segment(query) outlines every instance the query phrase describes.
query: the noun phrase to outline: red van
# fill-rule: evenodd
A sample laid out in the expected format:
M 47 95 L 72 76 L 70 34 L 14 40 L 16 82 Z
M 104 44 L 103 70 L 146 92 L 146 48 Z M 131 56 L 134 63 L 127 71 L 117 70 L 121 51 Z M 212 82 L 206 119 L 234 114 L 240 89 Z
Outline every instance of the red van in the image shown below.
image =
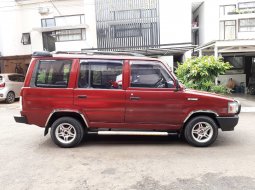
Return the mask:
M 216 140 L 219 128 L 223 131 L 232 131 L 237 124 L 241 107 L 237 100 L 210 93 L 187 89 L 181 84 L 170 69 L 159 60 L 153 58 L 133 56 L 120 53 L 108 55 L 70 53 L 66 52 L 51 54 L 47 52 L 35 52 L 28 70 L 22 90 L 20 99 L 22 107 L 21 116 L 15 118 L 16 122 L 36 125 L 45 128 L 45 135 L 50 131 L 52 140 L 60 147 L 73 147 L 79 144 L 84 137 L 89 134 L 108 135 L 158 135 L 165 136 L 173 134 L 183 135 L 190 145 L 203 147 L 211 145 Z

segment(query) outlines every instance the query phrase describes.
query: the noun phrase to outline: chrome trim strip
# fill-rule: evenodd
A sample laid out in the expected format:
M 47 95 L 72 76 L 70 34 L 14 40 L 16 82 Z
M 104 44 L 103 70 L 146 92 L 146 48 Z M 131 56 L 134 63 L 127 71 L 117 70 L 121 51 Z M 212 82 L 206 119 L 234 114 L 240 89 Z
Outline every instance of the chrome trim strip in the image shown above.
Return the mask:
M 47 126 L 50 119 L 54 113 L 61 112 L 73 112 L 77 113 L 81 116 L 87 127 L 88 129 L 89 127 L 88 123 L 84 115 L 78 111 L 69 109 L 56 109 L 52 111 L 49 116 L 45 124 L 45 128 Z
M 131 135 L 146 136 L 168 136 L 168 132 L 155 132 L 147 131 L 149 132 L 141 131 L 98 131 L 98 135 Z
M 189 113 L 189 114 L 185 119 L 183 123 L 185 123 L 193 114 L 198 113 L 211 113 L 215 115 L 215 116 L 219 116 L 216 112 L 209 110 L 196 110 L 198 111 L 193 111 Z

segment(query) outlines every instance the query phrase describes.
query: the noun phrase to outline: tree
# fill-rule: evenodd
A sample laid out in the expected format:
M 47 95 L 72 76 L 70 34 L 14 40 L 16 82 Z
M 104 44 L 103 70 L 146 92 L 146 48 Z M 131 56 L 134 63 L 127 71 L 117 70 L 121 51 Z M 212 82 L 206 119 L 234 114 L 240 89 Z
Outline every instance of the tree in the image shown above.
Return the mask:
M 186 87 L 194 89 L 212 92 L 221 93 L 227 93 L 228 89 L 225 87 L 221 85 L 215 85 L 215 79 L 218 75 L 223 74 L 229 69 L 232 67 L 228 62 L 224 62 L 221 58 L 216 58 L 213 56 L 204 56 L 202 57 L 195 57 L 188 59 L 182 64 L 178 63 L 178 67 L 176 71 L 177 76 Z

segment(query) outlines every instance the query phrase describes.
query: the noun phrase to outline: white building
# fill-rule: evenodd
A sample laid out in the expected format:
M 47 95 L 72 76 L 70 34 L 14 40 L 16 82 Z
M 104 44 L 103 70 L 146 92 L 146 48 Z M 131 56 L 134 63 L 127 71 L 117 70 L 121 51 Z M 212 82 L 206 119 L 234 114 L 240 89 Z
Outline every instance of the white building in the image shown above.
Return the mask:
M 90 18 L 89 28 L 93 28 L 97 35 L 94 37 L 94 41 L 97 41 L 97 48 L 94 47 L 93 49 L 104 51 L 130 51 L 150 56 L 155 56 L 160 57 L 170 64 L 173 68 L 173 62 L 182 61 L 183 54 L 187 51 L 193 48 L 192 43 L 191 21 L 192 19 L 192 2 L 188 0 L 169 1 L 165 0 L 84 0 L 86 16 Z M 89 47 L 89 49 L 83 48 L 85 50 L 91 50 Z
M 0 31 L 0 50 L 1 54 L 0 58 L 1 70 L 3 72 L 21 72 L 25 73 L 30 61 L 32 52 L 46 50 L 51 51 L 60 50 L 79 51 L 85 47 L 93 47 L 93 42 L 86 39 L 86 30 L 87 28 L 84 7 L 84 0 L 59 0 L 55 1 L 45 0 L 11 0 L 6 1 L 0 2 L 0 20 L 1 24 Z M 17 69 L 17 65 L 21 66 L 23 71 Z
M 186 57 L 190 57 L 193 54 L 222 56 L 234 66 L 227 74 L 219 79 L 224 84 L 229 78 L 233 78 L 238 84 L 242 83 L 247 87 L 253 75 L 251 69 L 255 59 L 255 0 L 180 0 L 176 1 L 158 0 L 44 0 L 11 0 L 9 1 L 0 1 L 0 19 L 1 23 L 0 34 L 0 72 L 22 72 L 16 68 L 20 64 L 25 72 L 29 64 L 32 52 L 45 50 L 52 51 L 72 51 L 89 50 L 112 51 L 129 51 L 162 58 L 173 68 Z
M 225 1 L 218 0 L 204 0 L 197 10 L 193 12 L 193 22 L 197 24 L 197 29 L 193 33 L 193 39 L 200 45 L 195 50 L 199 55 L 215 55 L 216 57 L 221 56 L 234 67 L 228 71 L 226 75 L 218 77 L 221 84 L 226 84 L 229 79 L 231 78 L 235 80 L 238 86 L 249 86 L 253 83 L 255 83 L 255 0 L 223 0 Z

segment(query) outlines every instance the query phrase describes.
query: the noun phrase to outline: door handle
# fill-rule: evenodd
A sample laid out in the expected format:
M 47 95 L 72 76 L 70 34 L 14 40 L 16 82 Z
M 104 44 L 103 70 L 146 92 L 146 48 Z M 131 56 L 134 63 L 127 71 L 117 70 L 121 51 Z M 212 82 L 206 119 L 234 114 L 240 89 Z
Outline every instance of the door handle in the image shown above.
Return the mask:
M 131 100 L 140 100 L 140 97 L 131 96 L 130 99 Z
M 88 97 L 85 95 L 78 95 L 78 98 L 81 99 L 86 99 Z

